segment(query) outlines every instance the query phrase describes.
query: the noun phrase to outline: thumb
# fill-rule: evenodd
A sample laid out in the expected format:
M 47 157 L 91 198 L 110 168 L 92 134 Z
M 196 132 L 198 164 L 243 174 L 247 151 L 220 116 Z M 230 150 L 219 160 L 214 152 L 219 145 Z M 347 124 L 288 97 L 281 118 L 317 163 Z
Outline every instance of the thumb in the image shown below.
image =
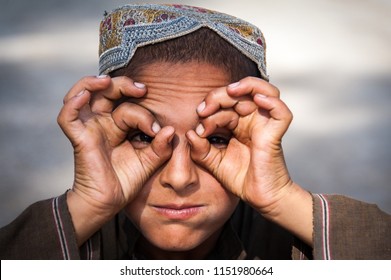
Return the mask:
M 186 135 L 191 145 L 191 156 L 194 161 L 212 174 L 224 187 L 237 196 L 241 198 L 241 188 L 243 185 L 248 169 L 250 156 L 248 149 L 243 149 L 243 145 L 237 139 L 232 138 L 227 149 L 219 149 L 210 144 L 208 140 L 200 137 L 193 131 L 189 131 Z
M 194 161 L 198 164 L 206 169 L 216 177 L 217 177 L 217 170 L 218 170 L 223 158 L 222 150 L 216 148 L 210 144 L 208 140 L 197 135 L 197 133 L 193 130 L 191 130 L 186 133 L 186 136 L 191 146 L 191 156 Z
M 139 156 L 142 161 L 146 171 L 152 174 L 159 167 L 171 157 L 173 148 L 171 143 L 174 136 L 175 130 L 173 127 L 168 126 L 161 129 L 156 135 L 150 146 L 146 148 L 139 151 Z

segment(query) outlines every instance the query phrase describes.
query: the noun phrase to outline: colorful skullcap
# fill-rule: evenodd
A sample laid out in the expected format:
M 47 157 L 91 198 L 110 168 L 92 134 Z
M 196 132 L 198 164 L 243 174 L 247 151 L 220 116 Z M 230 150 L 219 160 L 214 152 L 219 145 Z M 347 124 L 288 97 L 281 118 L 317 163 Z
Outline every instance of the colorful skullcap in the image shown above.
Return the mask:
M 204 27 L 206 27 L 214 31 L 250 59 L 256 63 L 263 79 L 268 80 L 265 58 L 265 41 L 262 32 L 255 26 L 245 21 L 229 15 L 206 9 L 184 5 L 148 4 L 135 4 L 121 7 L 106 15 L 100 24 L 99 69 L 100 74 L 107 74 L 114 70 L 124 67 L 129 63 L 137 48 L 143 46 L 148 45 L 183 36 Z

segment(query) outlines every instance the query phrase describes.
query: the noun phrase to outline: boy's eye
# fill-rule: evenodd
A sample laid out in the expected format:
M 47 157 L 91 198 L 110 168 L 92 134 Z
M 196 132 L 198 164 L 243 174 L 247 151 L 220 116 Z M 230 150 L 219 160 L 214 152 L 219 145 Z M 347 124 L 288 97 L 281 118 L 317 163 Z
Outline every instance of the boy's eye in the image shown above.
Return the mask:
M 208 137 L 207 136 L 208 141 L 214 146 L 217 148 L 222 149 L 226 148 L 228 145 L 231 138 L 231 136 L 216 135 L 212 135 Z
M 140 131 L 138 131 L 129 135 L 128 136 L 128 141 L 130 141 L 134 148 L 142 148 L 146 146 L 152 142 L 154 138 L 154 137 L 149 136 L 146 134 Z

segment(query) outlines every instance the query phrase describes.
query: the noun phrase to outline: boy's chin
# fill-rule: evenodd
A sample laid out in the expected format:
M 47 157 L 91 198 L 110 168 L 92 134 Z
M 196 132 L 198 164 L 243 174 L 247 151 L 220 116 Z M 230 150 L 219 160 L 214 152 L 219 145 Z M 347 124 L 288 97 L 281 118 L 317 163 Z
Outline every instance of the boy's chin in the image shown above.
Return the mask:
M 177 228 L 168 230 L 162 228 L 158 231 L 154 232 L 143 233 L 144 238 L 142 239 L 149 244 L 145 244 L 152 255 L 156 255 L 152 258 L 163 259 L 204 259 L 214 247 L 220 234 L 220 230 L 214 232 L 199 230 L 186 230 Z
M 146 238 L 153 246 L 165 251 L 179 252 L 188 251 L 192 250 L 204 243 L 212 233 L 206 232 L 189 232 L 177 230 L 171 230 L 169 231 L 161 230 L 158 235 L 154 234 L 152 237 L 146 236 Z

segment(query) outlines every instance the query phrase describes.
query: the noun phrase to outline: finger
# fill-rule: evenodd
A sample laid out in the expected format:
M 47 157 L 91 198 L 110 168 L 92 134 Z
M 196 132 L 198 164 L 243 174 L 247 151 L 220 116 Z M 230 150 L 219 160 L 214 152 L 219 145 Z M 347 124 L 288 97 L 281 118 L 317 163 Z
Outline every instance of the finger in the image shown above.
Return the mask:
M 111 79 L 109 76 L 104 75 L 102 76 L 87 76 L 78 81 L 68 92 L 64 98 L 63 101 L 64 104 L 70 100 L 72 98 L 81 92 L 85 90 L 88 90 L 89 92 L 93 92 L 102 90 L 108 87 L 109 87 Z
M 247 77 L 237 82 L 232 84 L 227 87 L 227 92 L 229 96 L 236 97 L 248 95 L 252 95 L 253 96 L 258 93 L 268 96 L 273 97 L 280 97 L 280 93 L 279 89 L 270 83 L 266 81 L 259 78 L 253 77 Z
M 91 106 L 91 111 L 99 113 L 109 113 L 113 110 L 116 105 L 116 102 L 123 98 L 138 98 L 143 96 L 146 92 L 146 87 L 144 84 L 136 82 L 129 78 L 124 76 L 111 78 L 111 82 L 108 87 L 102 90 L 95 92 L 90 102 Z
M 191 156 L 193 160 L 208 170 L 215 175 L 214 171 L 216 171 L 222 159 L 222 154 L 221 154 L 223 150 L 218 149 L 211 145 L 207 139 L 199 137 L 195 131 L 191 130 L 186 133 L 186 136 L 191 146 Z
M 246 167 L 242 170 L 247 170 L 247 167 L 250 157 L 248 149 L 242 149 L 243 145 L 236 139 L 232 138 L 227 149 L 220 149 L 213 146 L 204 138 L 199 137 L 194 131 L 188 131 L 186 135 L 188 140 L 191 145 L 191 157 L 195 162 L 207 170 L 227 189 L 234 194 L 239 197 L 241 196 L 241 187 L 247 172 L 240 172 L 241 168 Z
M 225 87 L 223 88 L 219 88 L 213 91 L 208 94 L 203 102 L 197 107 L 197 111 L 200 117 L 206 117 L 216 112 L 221 109 L 230 108 L 234 108 L 237 113 L 241 115 L 247 115 L 253 112 L 257 107 L 253 102 L 251 96 L 243 96 L 233 97 L 228 95 Z
M 73 141 L 80 133 L 84 128 L 83 122 L 80 117 L 80 114 L 83 109 L 88 103 L 90 99 L 91 95 L 86 89 L 77 95 L 72 98 L 66 103 L 65 103 L 58 116 L 57 121 L 61 128 L 65 134 L 71 141 L 73 144 Z
M 172 140 L 174 136 L 175 130 L 172 126 L 166 126 L 159 131 L 156 135 L 154 139 L 149 146 L 145 148 L 140 150 L 136 150 L 145 167 L 147 168 L 150 173 L 154 172 L 157 168 L 161 166 L 164 162 L 168 160 L 172 153 Z
M 200 124 L 198 125 L 196 129 L 196 133 L 200 136 L 207 136 L 213 133 L 218 128 L 226 128 L 229 130 L 234 130 L 238 124 L 239 118 L 239 116 L 234 110 L 230 109 L 224 109 L 226 110 L 221 110 L 214 114 L 206 118 L 201 120 Z
M 292 113 L 288 107 L 281 99 L 274 97 L 268 97 L 260 94 L 256 94 L 254 97 L 254 101 L 259 107 L 268 111 L 270 115 L 270 117 L 276 120 L 278 120 L 291 123 L 290 122 L 292 121 L 293 117 Z
M 267 97 L 257 93 L 254 97 L 254 102 L 262 109 L 267 111 L 270 118 L 265 127 L 269 132 L 268 134 L 276 139 L 281 139 L 287 130 L 293 118 L 293 114 L 285 103 L 281 99 L 274 97 Z M 255 133 L 260 133 L 261 130 L 257 131 L 255 128 Z
M 120 105 L 113 111 L 112 116 L 115 124 L 125 133 L 132 129 L 137 129 L 142 131 L 148 135 L 155 136 L 159 132 L 161 128 L 153 115 L 150 111 L 139 105 L 129 102 L 125 102 Z

